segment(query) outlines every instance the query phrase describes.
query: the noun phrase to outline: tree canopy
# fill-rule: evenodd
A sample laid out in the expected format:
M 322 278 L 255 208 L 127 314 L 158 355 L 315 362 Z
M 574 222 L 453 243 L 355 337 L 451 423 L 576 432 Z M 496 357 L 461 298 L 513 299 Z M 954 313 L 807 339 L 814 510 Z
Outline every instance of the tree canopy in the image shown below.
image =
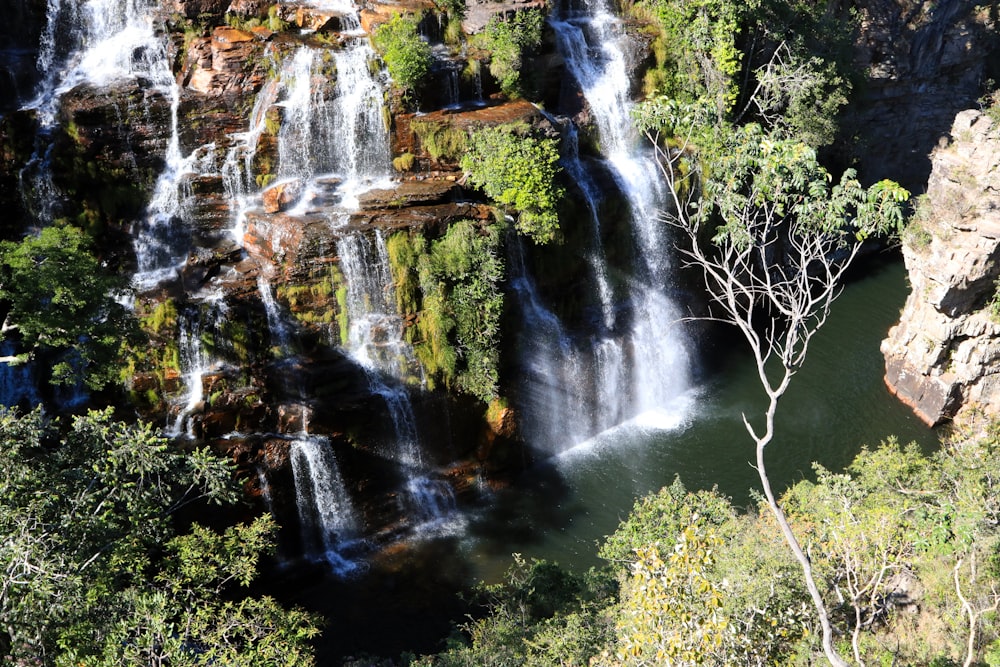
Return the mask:
M 116 378 L 123 344 L 133 339 L 138 330 L 130 311 L 115 299 L 124 287 L 121 280 L 111 275 L 91 252 L 89 236 L 75 227 L 50 226 L 18 243 L 7 241 L 0 243 L 0 307 L 5 312 L 0 337 L 14 345 L 17 352 L 1 360 L 7 363 L 21 363 L 36 359 L 44 361 L 51 369 L 51 382 L 58 384 L 77 384 L 82 382 L 92 388 L 99 388 Z
M 177 453 L 148 425 L 128 425 L 114 420 L 109 410 L 78 416 L 63 432 L 38 410 L 22 416 L 9 412 L 0 413 L 0 533 L 6 537 L 0 547 L 0 657 L 18 664 L 71 665 L 311 665 L 308 639 L 317 633 L 313 620 L 302 612 L 285 610 L 269 598 L 251 598 L 238 590 L 253 581 L 260 556 L 273 546 L 275 527 L 269 516 L 221 533 L 196 525 L 188 533 L 178 534 L 173 518 L 177 511 L 193 503 L 229 503 L 238 497 L 229 465 L 206 450 Z

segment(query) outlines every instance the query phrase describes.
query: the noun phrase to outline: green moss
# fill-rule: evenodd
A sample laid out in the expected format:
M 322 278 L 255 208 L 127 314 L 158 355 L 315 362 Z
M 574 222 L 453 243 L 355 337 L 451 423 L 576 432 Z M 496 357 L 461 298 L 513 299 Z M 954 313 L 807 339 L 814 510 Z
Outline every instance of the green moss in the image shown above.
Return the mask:
M 415 157 L 412 153 L 407 152 L 393 159 L 392 163 L 395 170 L 401 172 L 409 171 L 414 167 Z
M 414 121 L 411 125 L 411 129 L 417 137 L 422 148 L 436 161 L 443 159 L 457 160 L 467 151 L 468 137 L 466 131 L 448 122 Z
M 143 328 L 149 332 L 155 334 L 159 334 L 165 329 L 169 329 L 173 330 L 177 325 L 177 314 L 176 304 L 173 299 L 168 299 L 156 305 L 152 311 L 144 317 L 140 318 L 140 322 Z

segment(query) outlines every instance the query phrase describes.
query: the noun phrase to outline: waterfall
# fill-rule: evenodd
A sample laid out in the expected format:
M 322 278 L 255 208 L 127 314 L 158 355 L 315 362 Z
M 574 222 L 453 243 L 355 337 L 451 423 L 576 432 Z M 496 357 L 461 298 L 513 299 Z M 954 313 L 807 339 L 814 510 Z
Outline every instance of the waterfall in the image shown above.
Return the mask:
M 386 246 L 381 232 L 376 232 L 372 240 L 361 234 L 347 235 L 340 240 L 337 247 L 341 266 L 347 285 L 347 310 L 350 334 L 345 349 L 366 370 L 371 390 L 384 400 L 393 423 L 396 439 L 394 456 L 401 464 L 411 468 L 422 468 L 423 464 L 416 422 L 406 383 L 414 382 L 421 386 L 425 383 L 422 368 L 411 347 L 403 338 L 404 324 L 396 309 L 395 293 Z
M 285 96 L 279 104 L 283 108 L 284 116 L 279 135 L 279 180 L 298 180 L 307 186 L 300 207 L 307 207 L 312 198 L 322 195 L 331 183 L 335 185 L 341 206 L 352 209 L 357 206 L 356 194 L 388 180 L 391 171 L 389 140 L 383 114 L 383 83 L 372 76 L 369 66 L 375 55 L 365 40 L 354 37 L 340 50 L 323 52 L 303 45 L 287 63 L 282 73 Z M 336 78 L 331 90 L 327 83 L 331 76 Z M 348 15 L 344 21 L 357 20 L 356 16 Z
M 545 307 L 518 248 L 512 249 L 512 286 L 520 304 L 524 321 L 520 352 L 526 375 L 522 400 L 526 431 L 535 446 L 557 452 L 628 420 L 640 418 L 644 424 L 671 428 L 678 423 L 677 412 L 685 410 L 683 395 L 688 387 L 689 361 L 682 335 L 673 325 L 682 319 L 670 296 L 670 243 L 656 215 L 665 200 L 655 163 L 630 123 L 629 79 L 624 50 L 625 35 L 620 21 L 598 0 L 583 11 L 560 11 L 550 18 L 560 52 L 586 98 L 598 130 L 605 165 L 628 204 L 635 258 L 621 285 L 611 285 L 602 239 L 598 189 L 578 153 L 575 127 L 570 123 L 566 129 L 561 164 L 578 187 L 590 217 L 588 263 L 601 309 L 601 325 L 586 334 L 568 331 L 558 317 Z
M 290 326 L 285 320 L 273 296 L 270 283 L 262 273 L 258 278 L 258 287 L 264 307 L 269 329 L 272 339 L 272 343 L 277 349 L 277 356 L 285 356 L 291 352 L 292 330 Z
M 36 63 L 42 79 L 35 97 L 26 107 L 37 111 L 42 126 L 54 124 L 59 100 L 64 93 L 81 84 L 87 83 L 100 87 L 122 78 L 142 78 L 151 82 L 154 87 L 165 88 L 173 81 L 164 41 L 156 34 L 153 18 L 158 3 L 153 0 L 48 0 L 45 26 Z
M 356 535 L 359 529 L 359 523 L 328 439 L 321 437 L 302 434 L 291 441 L 290 456 L 296 493 L 296 501 L 301 527 L 304 552 L 311 557 L 326 560 L 334 569 L 337 574 L 345 574 L 357 566 L 344 558 L 339 551 L 344 543 Z
M 194 416 L 202 411 L 204 400 L 203 377 L 217 366 L 217 362 L 206 351 L 203 342 L 203 336 L 213 332 L 226 313 L 225 304 L 218 295 L 212 295 L 204 304 L 191 306 L 181 311 L 178 316 L 179 332 L 178 345 L 180 353 L 179 357 L 184 385 L 186 390 L 182 406 L 167 427 L 167 434 L 171 436 L 196 437 Z

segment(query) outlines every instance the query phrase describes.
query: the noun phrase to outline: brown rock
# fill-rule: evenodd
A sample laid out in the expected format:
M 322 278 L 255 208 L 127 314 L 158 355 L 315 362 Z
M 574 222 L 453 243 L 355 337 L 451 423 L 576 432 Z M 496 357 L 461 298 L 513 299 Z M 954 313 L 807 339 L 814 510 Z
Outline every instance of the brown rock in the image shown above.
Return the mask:
M 362 210 L 369 210 L 383 208 L 400 208 L 423 204 L 430 204 L 443 203 L 453 196 L 457 189 L 454 181 L 442 180 L 426 180 L 422 181 L 408 181 L 399 183 L 395 188 L 370 190 L 358 196 L 359 205 Z
M 462 23 L 463 30 L 469 34 L 474 34 L 482 30 L 494 15 L 508 15 L 528 9 L 536 9 L 545 10 L 547 3 L 543 0 L 469 0 L 466 4 L 466 13 Z
M 298 201 L 302 195 L 304 189 L 302 181 L 297 180 L 285 181 L 274 185 L 262 192 L 262 201 L 265 212 L 270 213 L 275 213 L 285 211 Z

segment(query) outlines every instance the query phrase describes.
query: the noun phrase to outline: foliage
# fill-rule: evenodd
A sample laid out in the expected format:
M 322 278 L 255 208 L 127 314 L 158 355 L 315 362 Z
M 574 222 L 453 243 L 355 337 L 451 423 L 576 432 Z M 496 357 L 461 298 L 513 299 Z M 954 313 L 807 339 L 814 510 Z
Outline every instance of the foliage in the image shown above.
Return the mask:
M 552 563 L 538 560 L 529 561 L 514 553 L 514 562 L 501 583 L 479 586 L 476 597 L 487 614 L 462 626 L 463 638 L 456 638 L 449 649 L 435 656 L 425 656 L 414 664 L 423 667 L 494 667 L 524 665 L 536 667 L 583 666 L 610 639 L 613 629 L 600 606 L 614 600 L 616 586 L 605 574 L 593 571 L 581 576 L 575 575 Z
M 432 60 L 431 48 L 420 36 L 417 29 L 418 21 L 415 17 L 395 13 L 389 21 L 375 28 L 372 34 L 373 46 L 385 62 L 394 83 L 407 94 L 413 94 L 419 85 L 428 74 Z
M 465 130 L 450 123 L 414 120 L 411 124 L 411 128 L 419 140 L 421 147 L 429 153 L 433 160 L 437 161 L 443 158 L 451 160 L 458 160 L 467 149 L 468 143 L 468 136 Z
M 640 0 L 633 12 L 653 23 L 656 66 L 647 73 L 645 85 L 647 97 L 663 96 L 682 104 L 702 105 L 711 111 L 710 125 L 759 123 L 787 138 L 793 137 L 815 147 L 828 144 L 836 137 L 838 113 L 850 95 L 852 26 L 821 3 L 804 3 L 793 0 L 758 0 L 748 3 L 734 3 L 727 0 Z
M 118 279 L 108 274 L 91 252 L 89 238 L 78 228 L 52 226 L 17 243 L 7 241 L 0 243 L 0 303 L 6 312 L 0 335 L 14 344 L 18 352 L 6 363 L 21 363 L 32 360 L 44 361 L 51 369 L 51 382 L 58 384 L 85 384 L 93 389 L 102 387 L 117 377 L 123 343 L 136 340 L 138 329 L 128 310 L 114 299 L 124 286 Z
M 528 9 L 515 12 L 511 18 L 503 14 L 495 14 L 489 21 L 481 33 L 475 36 L 474 43 L 477 47 L 489 52 L 489 71 L 499 84 L 504 94 L 515 98 L 524 93 L 522 77 L 524 59 L 541 44 L 542 29 L 544 25 L 544 16 L 539 9 Z
M 518 125 L 504 125 L 479 129 L 472 133 L 467 151 L 460 161 L 461 168 L 469 173 L 469 180 L 499 204 L 512 208 L 519 213 L 515 225 L 520 232 L 529 236 L 537 243 L 546 243 L 555 239 L 559 229 L 557 207 L 564 193 L 563 189 L 555 183 L 558 167 L 559 154 L 557 140 L 530 136 L 526 127 Z
M 246 586 L 254 576 L 259 555 L 270 547 L 275 527 L 269 518 L 231 528 L 221 535 L 196 525 L 188 534 L 176 536 L 171 515 L 193 503 L 229 503 L 238 497 L 229 466 L 203 449 L 184 454 L 169 450 L 167 442 L 147 425 L 130 426 L 112 419 L 110 409 L 77 417 L 63 434 L 38 411 L 22 416 L 0 413 L 0 532 L 8 537 L 0 548 L 0 647 L 5 658 L 17 664 L 93 665 L 156 664 L 257 664 L 274 656 L 283 656 L 281 664 L 310 664 L 306 641 L 315 632 L 311 619 L 298 612 L 285 612 L 271 600 L 233 597 L 233 586 Z
M 447 384 L 456 383 L 458 388 L 487 402 L 497 396 L 499 376 L 499 341 L 503 299 L 500 285 L 504 277 L 504 265 L 499 255 L 501 225 L 483 227 L 466 219 L 452 225 L 443 237 L 428 244 L 423 236 L 400 232 L 390 238 L 387 244 L 394 277 L 400 312 L 417 314 L 415 350 L 427 372 L 442 379 Z
M 503 583 L 480 588 L 486 615 L 463 626 L 464 639 L 437 656 L 424 657 L 419 665 L 733 665 L 816 665 L 819 634 L 797 563 L 783 544 L 779 528 L 764 499 L 756 511 L 741 513 L 715 491 L 688 492 L 679 481 L 637 502 L 629 516 L 600 549 L 611 568 L 576 577 L 542 561 L 528 562 L 518 556 Z M 892 438 L 876 448 L 865 448 L 842 473 L 817 467 L 815 479 L 800 482 L 786 492 L 781 502 L 810 556 L 844 649 L 853 653 L 856 664 L 993 664 L 1000 649 L 1000 500 L 994 492 L 1000 483 L 1000 425 L 992 424 L 981 432 L 962 433 L 929 456 L 913 445 L 902 446 Z M 612 574 L 621 583 L 618 590 L 609 581 Z

